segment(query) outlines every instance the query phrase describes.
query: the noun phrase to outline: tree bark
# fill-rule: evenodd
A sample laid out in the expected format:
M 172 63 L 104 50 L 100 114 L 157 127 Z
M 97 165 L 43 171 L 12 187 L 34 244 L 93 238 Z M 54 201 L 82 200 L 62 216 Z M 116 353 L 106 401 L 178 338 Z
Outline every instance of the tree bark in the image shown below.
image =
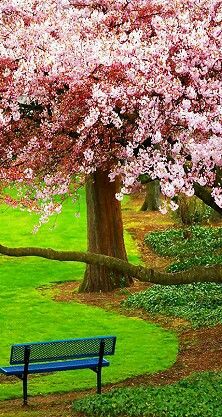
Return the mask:
M 195 183 L 194 186 L 195 195 L 199 198 L 207 205 L 213 209 L 217 212 L 222 215 L 222 208 L 218 206 L 215 202 L 213 197 L 211 195 L 211 189 L 207 187 L 202 186 L 197 183 Z
M 168 273 L 164 271 L 156 271 L 150 268 L 134 265 L 124 260 L 115 258 L 109 256 L 98 254 L 73 251 L 59 251 L 48 248 L 43 248 L 29 247 L 11 248 L 1 245 L 0 246 L 0 253 L 5 255 L 14 257 L 35 256 L 52 260 L 65 261 L 75 261 L 82 262 L 93 265 L 100 265 L 112 271 L 118 272 L 122 275 L 127 275 L 138 279 L 142 281 L 147 282 L 164 285 L 173 285 L 188 284 L 196 282 L 209 282 L 222 283 L 222 265 L 216 265 L 204 267 L 200 266 L 193 267 L 187 270 L 173 273 Z
M 156 211 L 159 209 L 160 201 L 160 187 L 159 180 L 155 180 L 148 182 L 146 185 L 146 194 L 144 202 L 140 210 L 143 211 Z
M 108 172 L 99 170 L 91 174 L 86 184 L 87 214 L 88 252 L 102 254 L 127 261 L 127 258 L 123 235 L 123 226 L 120 202 L 115 198 L 115 194 L 119 191 L 119 185 L 118 180 L 111 182 L 108 177 Z M 132 278 L 122 273 L 108 269 L 102 265 L 95 265 L 89 264 L 86 269 L 83 281 L 80 287 L 79 292 L 85 292 L 112 291 L 113 289 L 128 286 L 132 283 Z

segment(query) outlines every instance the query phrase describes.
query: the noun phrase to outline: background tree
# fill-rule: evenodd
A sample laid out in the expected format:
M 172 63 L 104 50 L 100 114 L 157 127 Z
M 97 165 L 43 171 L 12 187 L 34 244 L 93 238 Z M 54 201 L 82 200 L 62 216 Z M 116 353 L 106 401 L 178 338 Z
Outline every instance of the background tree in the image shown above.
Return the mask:
M 221 26 L 222 0 L 201 0 L 195 3 L 188 0 L 151 1 L 109 0 L 49 0 L 42 2 L 35 0 L 2 0 L 0 6 L 0 159 L 0 179 L 5 182 L 29 186 L 29 192 L 21 193 L 20 202 L 34 208 L 41 206 L 42 214 L 40 221 L 44 222 L 54 211 L 60 212 L 63 197 L 75 191 L 75 181 L 80 173 L 89 182 L 87 186 L 89 251 L 100 252 L 126 259 L 122 230 L 120 207 L 114 199 L 121 200 L 122 196 L 137 186 L 140 175 L 147 174 L 152 179 L 159 178 L 163 194 L 170 198 L 181 192 L 191 196 L 194 192 L 193 183 L 211 187 L 211 198 L 222 208 L 222 189 L 217 177 L 222 163 L 221 114 L 221 53 L 222 47 Z M 121 284 L 122 274 L 114 275 L 107 270 L 102 271 L 103 280 L 99 281 L 101 271 L 88 267 L 84 287 L 87 291 L 114 288 Z M 93 213 L 102 212 L 104 203 L 110 214 L 102 217 L 104 224 L 94 217 Z M 105 247 L 100 244 L 102 232 L 105 239 L 110 241 Z M 11 196 L 6 196 L 6 202 L 15 204 Z M 105 186 L 108 202 L 103 200 Z M 130 285 L 130 278 L 125 276 L 125 283 Z M 110 222 L 113 217 L 118 218 L 117 223 Z M 93 240 L 93 227 L 96 235 Z M 120 180 L 123 185 L 119 191 Z
M 155 180 L 148 182 L 146 185 L 145 198 L 140 210 L 143 211 L 157 211 L 159 210 L 160 202 L 160 187 L 159 180 Z

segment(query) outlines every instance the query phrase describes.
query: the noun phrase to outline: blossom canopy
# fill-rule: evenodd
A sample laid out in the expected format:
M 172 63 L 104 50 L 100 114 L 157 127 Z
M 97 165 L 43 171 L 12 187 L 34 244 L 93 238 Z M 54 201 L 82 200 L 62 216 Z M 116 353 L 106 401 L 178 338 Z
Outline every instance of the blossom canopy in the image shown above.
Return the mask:
M 137 185 L 141 175 L 146 174 L 153 179 L 160 179 L 162 191 L 170 199 L 180 191 L 192 196 L 194 182 L 212 187 L 212 193 L 217 204 L 222 207 L 221 169 L 222 157 L 222 0 L 45 0 L 1 0 L 0 7 L 0 177 L 3 182 L 31 183 L 35 188 L 35 198 L 44 200 L 55 194 L 66 194 L 75 173 L 89 174 L 99 169 L 108 171 L 111 182 L 121 175 L 123 186 L 119 198 Z

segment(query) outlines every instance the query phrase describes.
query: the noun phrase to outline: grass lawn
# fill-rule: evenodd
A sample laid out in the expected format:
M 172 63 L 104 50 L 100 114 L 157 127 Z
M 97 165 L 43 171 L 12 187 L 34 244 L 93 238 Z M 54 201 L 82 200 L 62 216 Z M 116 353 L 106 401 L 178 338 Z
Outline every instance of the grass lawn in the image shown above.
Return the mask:
M 39 287 L 60 281 L 73 280 L 81 280 L 85 268 L 83 264 L 44 260 L 40 258 L 11 258 L 0 256 L 1 273 L 0 278 L 0 306 L 1 310 L 0 323 L 1 335 L 0 350 L 1 354 L 0 365 L 8 364 L 11 344 L 20 342 L 48 340 L 109 334 L 117 335 L 117 349 L 116 354 L 111 360 L 111 367 L 103 371 L 103 382 L 113 382 L 124 379 L 130 376 L 148 372 L 152 373 L 168 367 L 175 361 L 178 347 L 177 336 L 172 332 L 166 331 L 159 326 L 134 318 L 126 317 L 94 307 L 75 302 L 58 303 L 50 299 L 49 292 L 40 293 Z M 37 234 L 32 235 L 32 228 L 37 222 L 37 217 L 28 213 L 2 206 L 0 214 L 1 224 L 1 244 L 12 246 L 33 246 L 52 247 L 56 249 L 86 250 L 86 216 L 84 191 L 80 198 L 80 217 L 75 217 L 75 209 L 69 201 L 65 203 L 63 213 L 42 227 Z M 30 395 L 67 391 L 95 386 L 95 373 L 87 371 L 68 372 L 30 377 L 29 391 Z M 0 384 L 0 400 L 18 397 L 22 396 L 21 381 L 18 380 Z M 130 261 L 136 263 L 140 262 L 133 242 L 130 236 L 126 234 L 126 244 Z

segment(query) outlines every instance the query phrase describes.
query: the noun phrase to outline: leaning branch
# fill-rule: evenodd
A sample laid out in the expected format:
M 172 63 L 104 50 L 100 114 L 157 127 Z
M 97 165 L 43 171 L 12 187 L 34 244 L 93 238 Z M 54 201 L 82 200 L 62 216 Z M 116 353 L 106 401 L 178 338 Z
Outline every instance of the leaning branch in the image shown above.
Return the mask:
M 194 183 L 194 189 L 195 195 L 199 198 L 207 205 L 213 209 L 217 212 L 222 215 L 222 208 L 217 205 L 214 200 L 214 199 L 211 194 L 211 189 L 207 187 L 204 187 L 198 184 L 199 183 Z
M 104 255 L 86 252 L 68 251 L 59 251 L 48 248 L 24 247 L 16 248 L 12 248 L 0 245 L 0 254 L 14 257 L 35 256 L 52 260 L 75 262 L 75 261 L 95 265 L 99 265 L 104 266 L 111 270 L 120 272 L 124 275 L 129 275 L 142 281 L 164 285 L 172 285 L 187 284 L 197 282 L 209 282 L 222 283 L 222 266 L 218 265 L 205 267 L 196 267 L 188 270 L 175 273 L 168 273 L 164 271 L 156 271 L 150 268 L 144 267 L 140 265 L 137 266 L 120 259 Z
M 216 204 L 214 199 L 211 194 L 212 192 L 211 188 L 206 186 L 201 186 L 200 184 L 196 183 L 194 183 L 193 186 L 194 190 L 194 194 L 200 199 L 207 205 L 213 209 L 217 212 L 222 215 L 222 208 L 220 207 Z M 152 180 L 148 175 L 144 174 L 145 175 L 141 175 L 139 179 L 141 183 L 142 184 L 146 184 L 154 181 L 156 180 Z

